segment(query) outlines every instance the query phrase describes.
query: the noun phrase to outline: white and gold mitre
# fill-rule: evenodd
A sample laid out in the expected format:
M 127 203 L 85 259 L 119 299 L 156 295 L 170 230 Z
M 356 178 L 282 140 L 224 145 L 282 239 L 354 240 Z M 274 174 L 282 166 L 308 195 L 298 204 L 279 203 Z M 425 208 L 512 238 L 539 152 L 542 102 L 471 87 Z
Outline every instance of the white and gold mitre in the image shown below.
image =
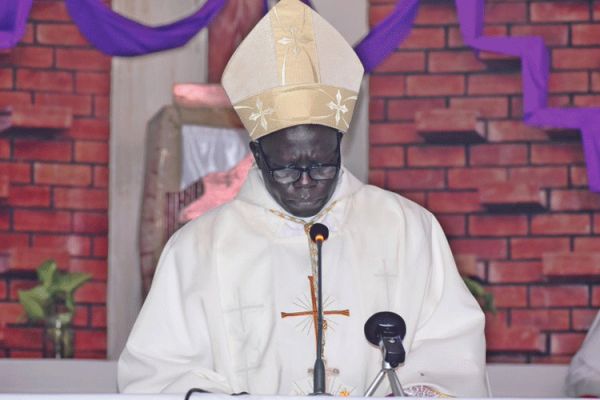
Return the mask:
M 338 31 L 308 6 L 298 0 L 281 0 L 259 22 L 239 46 L 231 58 L 222 76 L 222 84 L 240 118 L 253 140 L 287 127 L 303 124 L 318 124 L 328 126 L 343 132 L 347 132 L 353 114 L 364 70 L 359 58 Z

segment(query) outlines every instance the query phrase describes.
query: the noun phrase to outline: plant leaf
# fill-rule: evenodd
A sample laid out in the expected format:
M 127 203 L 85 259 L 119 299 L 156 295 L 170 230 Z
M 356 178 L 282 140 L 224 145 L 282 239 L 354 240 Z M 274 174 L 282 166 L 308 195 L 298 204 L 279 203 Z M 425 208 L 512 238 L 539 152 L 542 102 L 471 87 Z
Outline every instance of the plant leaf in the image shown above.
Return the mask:
M 19 301 L 24 308 L 30 321 L 44 320 L 47 316 L 47 310 L 50 299 L 50 295 L 47 289 L 42 285 L 40 285 L 28 290 L 22 290 L 18 292 Z
M 72 296 L 75 290 L 93 277 L 90 274 L 75 272 L 73 273 L 61 274 L 58 278 L 56 283 L 55 290 L 65 293 L 65 300 L 68 301 L 69 296 Z
M 39 280 L 45 288 L 50 288 L 55 281 L 56 278 L 57 266 L 56 262 L 53 260 L 46 260 L 37 270 L 37 275 Z

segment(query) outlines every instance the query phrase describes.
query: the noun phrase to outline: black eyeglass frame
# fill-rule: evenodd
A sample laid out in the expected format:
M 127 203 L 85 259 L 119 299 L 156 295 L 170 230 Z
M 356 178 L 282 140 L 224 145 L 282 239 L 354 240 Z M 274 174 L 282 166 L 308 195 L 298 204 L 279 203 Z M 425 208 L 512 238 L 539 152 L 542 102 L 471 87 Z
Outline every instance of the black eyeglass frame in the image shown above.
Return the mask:
M 257 145 L 260 155 L 263 160 L 271 178 L 276 182 L 280 184 L 294 184 L 299 181 L 305 172 L 306 172 L 313 181 L 322 181 L 335 179 L 338 175 L 341 168 L 341 141 L 343 133 L 338 131 L 337 134 L 337 147 L 336 145 L 337 161 L 335 164 L 322 164 L 320 163 L 312 164 L 307 167 L 299 167 L 294 165 L 290 165 L 280 168 L 272 168 L 270 165 L 262 147 L 260 140 L 254 141 Z M 277 180 L 274 175 L 276 171 L 281 171 L 284 170 L 293 170 L 301 172 L 294 181 L 285 183 Z M 312 171 L 318 168 L 322 168 L 323 167 L 335 167 L 336 171 L 334 176 L 330 178 L 314 178 L 312 175 Z

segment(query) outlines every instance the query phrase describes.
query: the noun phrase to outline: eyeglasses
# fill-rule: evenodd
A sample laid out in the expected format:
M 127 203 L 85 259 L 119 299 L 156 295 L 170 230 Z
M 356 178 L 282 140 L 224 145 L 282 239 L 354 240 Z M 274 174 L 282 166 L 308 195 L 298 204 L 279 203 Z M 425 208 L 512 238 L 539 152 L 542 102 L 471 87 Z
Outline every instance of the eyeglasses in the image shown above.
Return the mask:
M 261 145 L 260 141 L 257 141 L 258 148 L 268 170 L 273 180 L 281 184 L 293 184 L 297 182 L 305 172 L 309 175 L 312 180 L 318 181 L 335 179 L 339 171 L 341 163 L 341 158 L 339 153 L 341 138 L 341 134 L 338 134 L 338 140 L 336 150 L 338 157 L 336 163 L 331 164 L 323 163 L 318 163 L 312 164 L 306 167 L 302 167 L 293 165 L 281 168 L 272 168 L 269 164 Z

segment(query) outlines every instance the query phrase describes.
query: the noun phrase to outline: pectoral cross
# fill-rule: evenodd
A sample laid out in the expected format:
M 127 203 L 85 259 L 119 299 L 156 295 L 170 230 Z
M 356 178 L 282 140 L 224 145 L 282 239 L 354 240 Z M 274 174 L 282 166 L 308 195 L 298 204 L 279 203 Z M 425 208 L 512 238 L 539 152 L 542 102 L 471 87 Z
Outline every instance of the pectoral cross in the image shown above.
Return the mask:
M 309 281 L 311 296 L 311 307 L 309 310 L 296 312 L 281 312 L 281 318 L 296 317 L 304 316 L 305 317 L 311 317 L 313 325 L 315 336 L 315 342 L 318 346 L 317 340 L 318 320 L 318 314 L 317 297 L 314 282 L 314 276 L 308 276 Z M 324 310 L 324 316 L 338 315 L 347 317 L 350 315 L 350 311 L 347 309 L 343 310 Z M 324 320 L 324 326 L 323 328 L 324 332 L 324 336 L 327 328 L 327 322 L 328 321 Z

